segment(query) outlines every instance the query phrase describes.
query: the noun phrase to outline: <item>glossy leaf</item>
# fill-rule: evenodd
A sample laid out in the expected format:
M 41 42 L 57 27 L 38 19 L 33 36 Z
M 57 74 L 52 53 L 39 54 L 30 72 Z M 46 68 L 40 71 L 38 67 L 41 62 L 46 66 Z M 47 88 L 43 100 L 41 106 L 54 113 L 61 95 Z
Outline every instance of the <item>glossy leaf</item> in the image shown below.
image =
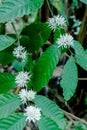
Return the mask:
M 34 12 L 42 6 L 43 2 L 43 0 L 6 0 L 1 3 L 3 4 L 0 4 L 0 23 L 4 23 L 12 20 L 18 17 L 23 17 L 21 16 L 27 15 L 33 12 Z
M 5 51 L 0 52 L 0 64 L 4 66 L 5 65 L 6 65 L 10 63 L 14 60 L 14 58 L 12 54 L 13 53 L 10 53 L 4 50 Z
M 18 114 L 13 114 L 7 117 L 2 119 L 1 121 L 0 119 L 0 129 L 3 130 L 23 130 L 23 129 L 26 124 L 26 117 L 21 113 L 16 113 Z
M 52 0 L 50 0 L 51 4 L 58 10 L 58 12 L 66 18 L 66 15 L 64 9 L 64 4 L 63 0 L 58 1 Z
M 7 116 L 13 112 L 18 108 L 21 103 L 21 99 L 17 96 L 19 95 L 13 94 L 1 94 L 0 97 L 0 118 L 3 118 Z
M 9 91 L 10 89 L 14 88 L 15 84 L 15 76 L 13 74 L 7 73 L 0 73 L 0 93 L 4 93 Z
M 83 55 L 84 53 L 84 49 L 80 42 L 75 40 L 74 41 L 72 47 L 75 51 L 75 53 L 79 55 Z
M 45 117 L 46 116 L 41 116 L 41 118 L 37 123 L 39 130 L 61 130 L 57 127 L 59 126 L 55 123 L 57 122 L 55 122 L 49 118 Z
M 28 44 L 28 48 L 29 52 L 34 52 L 40 48 L 41 46 L 45 44 L 45 43 L 48 39 L 50 35 L 51 31 L 51 30 L 46 23 L 34 23 L 32 24 L 31 24 L 25 28 L 22 32 L 23 35 L 25 35 L 29 36 L 30 40 Z
M 28 71 L 32 71 L 34 64 L 32 59 L 30 55 L 28 55 L 26 63 L 26 66 L 25 66 Z
M 65 99 L 67 101 L 73 96 L 76 90 L 77 85 L 78 81 L 78 74 L 77 67 L 74 61 L 73 57 L 70 57 L 68 61 L 66 63 L 63 70 L 62 75 L 62 79 L 60 83 L 60 84 L 63 89 L 64 100 Z
M 59 35 L 64 35 L 65 34 L 65 30 L 61 28 L 57 29 L 56 30 L 54 33 L 54 43 L 56 43 L 57 39 L 61 36 Z
M 79 6 L 78 0 L 73 0 L 73 5 L 77 7 L 78 7 L 78 4 Z
M 37 61 L 33 69 L 32 81 L 34 89 L 34 90 L 39 91 L 44 87 L 46 86 L 44 85 L 47 85 L 49 80 L 52 76 L 53 72 L 55 69 L 60 57 L 60 51 L 57 46 L 58 45 L 53 45 L 47 49 L 46 52 L 45 51 L 42 55 Z
M 42 114 L 47 117 L 54 121 L 58 126 L 60 129 L 64 129 L 65 127 L 65 123 L 66 125 L 65 121 L 64 116 L 62 111 L 54 102 L 43 96 L 38 95 L 37 97 L 36 95 L 36 99 L 35 97 L 34 101 L 37 107 L 41 108 Z
M 87 4 L 87 0 L 79 0 L 85 4 Z
M 8 36 L 2 35 L 0 35 L 0 51 L 1 51 L 12 45 L 16 40 L 15 39 Z
M 87 125 L 85 125 L 81 122 L 79 122 L 74 126 L 74 130 L 86 130 L 87 129 Z
M 76 54 L 75 57 L 78 63 L 83 69 L 87 71 L 87 51 L 83 51 L 85 52 L 81 55 L 77 54 L 79 55 Z

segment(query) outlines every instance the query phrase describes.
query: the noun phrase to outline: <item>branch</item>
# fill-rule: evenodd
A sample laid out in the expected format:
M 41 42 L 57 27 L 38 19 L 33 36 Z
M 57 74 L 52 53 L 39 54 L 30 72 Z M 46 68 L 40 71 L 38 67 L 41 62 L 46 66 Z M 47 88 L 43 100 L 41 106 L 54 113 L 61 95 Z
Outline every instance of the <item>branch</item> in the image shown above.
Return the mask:
M 78 37 L 78 41 L 82 43 L 83 44 L 84 39 L 86 36 L 87 23 L 87 4 L 86 6 L 85 13 L 83 18 L 81 27 Z
M 87 122 L 85 120 L 81 119 L 78 117 L 64 110 L 62 110 L 64 114 L 71 117 L 75 120 L 76 120 L 80 121 L 86 125 L 87 125 Z

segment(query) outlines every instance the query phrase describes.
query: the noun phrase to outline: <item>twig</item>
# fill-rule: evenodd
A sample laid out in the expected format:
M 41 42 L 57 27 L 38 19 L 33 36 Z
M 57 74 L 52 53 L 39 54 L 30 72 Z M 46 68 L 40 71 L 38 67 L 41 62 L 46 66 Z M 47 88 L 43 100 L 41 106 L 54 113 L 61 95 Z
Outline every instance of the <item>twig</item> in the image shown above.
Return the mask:
M 70 106 L 66 101 L 65 104 L 69 111 L 73 114 L 74 114 L 74 113 Z
M 83 44 L 84 39 L 86 36 L 87 24 L 87 4 L 86 7 L 84 15 L 82 22 L 82 23 L 78 37 L 78 41 L 82 43 Z
M 71 57 L 66 53 L 65 52 L 65 56 L 69 58 Z
M 75 120 L 76 120 L 80 121 L 86 125 L 87 125 L 87 122 L 85 120 L 81 119 L 78 117 L 64 110 L 62 110 L 64 114 L 69 116 L 73 118 Z
M 51 8 L 48 0 L 46 0 L 48 7 L 52 16 L 53 16 L 53 12 Z
M 14 30 L 18 40 L 18 43 L 20 43 L 19 40 L 19 35 L 16 28 L 14 23 L 12 22 L 11 24 Z
M 15 94 L 18 94 L 21 89 L 19 89 L 21 88 L 17 86 L 13 91 Z
M 87 80 L 87 78 L 78 78 L 78 80 Z
M 63 97 L 56 93 L 55 92 L 55 97 L 60 101 L 63 103 L 64 103 L 64 104 L 68 109 L 71 113 L 74 113 L 72 109 L 71 108 L 68 103 L 65 103 L 65 101 Z
M 71 118 L 68 114 L 64 113 L 67 119 L 68 119 L 73 123 L 75 124 L 75 122 L 72 118 L 72 116 Z

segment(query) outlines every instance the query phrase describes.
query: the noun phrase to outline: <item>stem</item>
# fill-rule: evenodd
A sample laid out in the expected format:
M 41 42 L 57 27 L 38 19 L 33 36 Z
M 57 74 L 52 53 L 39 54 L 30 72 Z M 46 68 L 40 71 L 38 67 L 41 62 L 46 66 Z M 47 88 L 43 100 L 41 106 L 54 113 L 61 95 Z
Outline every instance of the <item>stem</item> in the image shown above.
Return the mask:
M 18 41 L 18 43 L 20 43 L 19 40 L 19 35 L 16 28 L 14 23 L 13 22 L 11 23 L 14 31 L 17 37 Z
M 49 10 L 52 16 L 53 16 L 53 12 L 50 6 L 49 0 L 46 0 Z
M 14 93 L 17 94 L 19 93 L 20 89 L 20 87 L 18 87 L 14 89 Z
M 78 80 L 87 80 L 87 78 L 78 78 Z
M 66 53 L 65 52 L 65 56 L 69 58 L 71 57 Z
M 74 55 L 72 51 L 69 49 L 69 53 L 70 52 L 72 56 Z
M 24 71 L 24 67 L 23 62 L 21 62 L 22 68 L 23 73 Z
M 81 119 L 78 117 L 64 110 L 62 110 L 64 114 L 69 116 L 76 120 L 80 121 L 86 125 L 87 125 L 87 122 L 85 120 Z
M 74 114 L 73 110 L 71 108 L 67 102 L 65 102 L 65 105 L 72 114 Z
M 77 63 L 79 65 L 75 58 L 73 52 L 72 54 L 71 50 L 69 50 L 74 59 L 75 63 Z M 65 52 L 65 57 L 66 55 L 69 59 L 71 57 L 66 53 Z

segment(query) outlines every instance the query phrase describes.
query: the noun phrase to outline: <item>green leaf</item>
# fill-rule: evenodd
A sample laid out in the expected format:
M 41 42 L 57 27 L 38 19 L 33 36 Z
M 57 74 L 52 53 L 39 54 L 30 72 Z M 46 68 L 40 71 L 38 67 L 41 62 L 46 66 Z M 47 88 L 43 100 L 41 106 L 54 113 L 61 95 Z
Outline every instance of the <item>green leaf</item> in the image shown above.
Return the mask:
M 13 53 L 10 53 L 4 50 L 5 51 L 1 51 L 0 54 L 0 64 L 2 64 L 4 66 L 10 63 L 14 60 L 14 58 L 12 54 Z
M 21 35 L 20 42 L 20 44 L 26 48 L 27 50 L 30 40 L 29 36 L 25 35 Z
M 87 4 L 87 0 L 79 0 L 85 4 Z
M 73 5 L 77 7 L 79 6 L 78 0 L 73 0 Z
M 54 102 L 43 96 L 38 95 L 37 97 L 36 95 L 36 99 L 35 97 L 34 101 L 37 107 L 41 108 L 42 114 L 47 117 L 54 121 L 58 126 L 60 129 L 64 129 L 66 124 L 65 121 L 64 116 L 62 111 Z
M 28 55 L 27 59 L 26 66 L 25 66 L 28 71 L 32 71 L 34 64 L 32 59 L 30 55 Z
M 39 130 L 61 130 L 57 127 L 59 126 L 55 123 L 57 122 L 55 122 L 49 118 L 45 117 L 46 116 L 41 116 L 41 118 L 37 123 Z
M 15 70 L 19 71 L 23 71 L 23 68 L 25 68 L 29 71 L 32 71 L 33 66 L 33 62 L 31 57 L 29 56 L 31 55 L 27 55 L 27 57 L 25 61 L 23 62 L 17 61 L 19 60 L 14 60 L 12 64 L 13 68 L 15 68 Z
M 54 4 L 52 3 L 56 1 L 54 0 L 50 0 L 51 4 Z
M 21 113 L 16 113 L 18 114 L 13 114 L 7 117 L 2 119 L 1 121 L 0 119 L 0 129 L 3 130 L 23 130 L 23 129 L 26 124 L 26 117 Z
M 10 64 L 8 63 L 12 63 L 12 60 L 13 62 L 15 58 L 12 54 L 14 47 L 15 47 L 14 44 L 4 50 L 2 51 L 0 51 L 0 64 L 4 66 L 5 65 Z
M 74 126 L 75 129 L 73 130 L 86 130 L 87 128 L 87 126 L 82 123 L 83 122 L 77 122 L 79 123 Z
M 62 73 L 62 79 L 60 83 L 60 84 L 63 89 L 64 100 L 65 99 L 67 101 L 73 96 L 76 90 L 77 85 L 78 81 L 78 76 L 77 67 L 72 56 L 71 56 L 65 65 Z
M 47 85 L 49 80 L 52 76 L 53 72 L 54 71 L 59 60 L 60 55 L 60 51 L 57 46 L 58 45 L 53 45 L 47 49 L 37 61 L 33 69 L 32 81 L 34 89 L 34 90 L 39 91 L 46 85 Z
M 10 89 L 14 88 L 15 84 L 15 76 L 13 74 L 7 73 L 0 73 L 0 93 L 4 93 L 9 91 Z
M 84 54 L 81 55 L 77 54 L 76 53 L 75 57 L 78 63 L 83 69 L 87 71 L 87 51 L 84 51 Z
M 7 116 L 13 112 L 18 108 L 21 103 L 21 99 L 17 96 L 19 95 L 13 94 L 1 94 L 0 97 L 0 118 L 3 118 Z
M 50 0 L 51 4 L 56 8 L 58 12 L 66 18 L 66 16 L 64 8 L 64 4 L 63 0 L 58 1 L 52 0 Z
M 30 41 L 28 45 L 28 48 L 29 52 L 33 52 L 37 50 L 43 45 L 44 45 L 48 38 L 49 38 L 51 31 L 51 29 L 49 28 L 47 23 L 33 23 L 31 24 L 25 28 L 22 32 L 23 35 L 28 35 L 30 39 Z
M 84 53 L 84 49 L 80 42 L 75 40 L 74 41 L 72 47 L 75 51 L 75 53 L 79 55 L 83 55 Z
M 74 40 L 73 46 L 72 47 L 75 51 L 76 54 L 75 57 L 79 65 L 85 70 L 87 70 L 87 49 L 86 52 L 80 42 Z
M 23 66 L 21 62 L 17 60 L 14 60 L 12 64 L 13 68 L 15 68 L 15 70 L 20 71 L 24 70 L 23 69 Z
M 12 20 L 16 18 L 17 17 L 21 17 L 25 15 L 31 14 L 31 13 L 36 11 L 37 10 L 42 6 L 43 2 L 43 0 L 6 0 L 1 3 L 3 4 L 0 4 L 0 23 L 4 23 Z
M 56 29 L 54 33 L 54 43 L 56 43 L 57 39 L 61 36 L 59 35 L 64 35 L 66 33 L 64 29 L 60 28 L 58 29 Z
M 16 40 L 16 39 L 10 37 L 5 35 L 0 35 L 0 51 L 1 51 L 12 45 Z

